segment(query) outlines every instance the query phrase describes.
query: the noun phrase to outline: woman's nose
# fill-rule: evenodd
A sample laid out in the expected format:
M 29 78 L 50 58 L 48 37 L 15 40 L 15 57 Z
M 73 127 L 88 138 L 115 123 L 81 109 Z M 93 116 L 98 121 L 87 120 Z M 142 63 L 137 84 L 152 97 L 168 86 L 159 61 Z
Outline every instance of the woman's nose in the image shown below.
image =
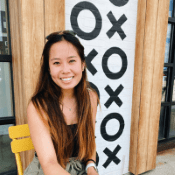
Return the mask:
M 66 63 L 64 63 L 62 67 L 62 71 L 63 73 L 67 73 L 70 72 L 70 68 L 68 64 Z

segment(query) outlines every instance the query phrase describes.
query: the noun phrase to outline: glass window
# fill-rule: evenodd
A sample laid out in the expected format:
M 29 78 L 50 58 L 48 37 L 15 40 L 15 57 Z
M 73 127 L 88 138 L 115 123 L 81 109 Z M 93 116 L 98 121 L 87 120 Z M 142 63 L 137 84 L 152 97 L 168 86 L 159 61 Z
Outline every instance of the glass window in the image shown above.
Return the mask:
M 10 174 L 15 174 L 16 170 L 15 156 L 14 155 L 11 151 L 11 149 L 10 142 L 13 141 L 9 138 L 8 131 L 8 127 L 13 125 L 0 125 L 0 174 L 3 173 L 1 174 L 5 173 Z
M 169 22 L 167 26 L 166 44 L 165 49 L 164 62 L 166 67 L 163 68 L 163 72 L 162 91 L 161 108 L 160 115 L 159 134 L 159 140 L 164 139 L 169 139 L 169 137 L 175 137 L 175 132 L 174 134 L 175 128 L 175 123 L 174 125 L 175 118 L 174 120 L 175 110 L 175 106 L 172 106 L 171 100 L 175 102 L 175 82 L 171 80 L 174 73 L 173 73 L 175 69 L 175 66 L 173 58 L 174 58 L 174 32 L 175 23 L 173 22 L 175 18 L 174 14 L 174 2 L 175 0 L 169 0 L 170 4 L 169 5 Z M 171 132 L 170 129 L 170 124 L 171 126 Z M 171 64 L 166 64 L 166 63 L 170 63 Z M 174 88 L 172 85 L 174 84 Z M 168 120 L 170 120 L 171 117 L 171 121 Z
M 172 101 L 175 101 L 175 78 L 174 76 L 174 81 L 173 90 Z
M 164 63 L 168 63 L 169 57 L 170 43 L 171 30 L 172 26 L 171 24 L 168 24 L 167 29 L 167 35 L 166 40 L 165 53 Z
M 168 108 L 165 106 L 161 106 L 160 116 L 159 127 L 159 134 L 158 138 L 159 140 L 164 139 L 164 120 L 166 113 L 165 115 L 165 110 Z
M 161 101 L 164 102 L 165 100 L 166 91 L 167 87 L 166 88 L 167 84 L 167 72 L 168 68 L 166 67 L 164 67 L 163 74 L 162 88 L 162 97 Z
M 0 0 L 0 56 L 1 60 L 0 65 L 0 120 L 1 118 L 0 127 L 0 174 L 4 175 L 7 174 L 13 175 L 17 175 L 17 168 L 16 166 L 15 155 L 11 152 L 11 148 L 10 144 L 11 140 L 9 137 L 8 130 L 9 126 L 13 125 L 10 121 L 14 122 L 13 117 L 15 120 L 13 108 L 12 81 L 12 73 L 11 71 L 12 59 L 10 47 L 9 29 L 8 22 L 8 4 L 7 6 L 8 1 L 6 0 Z M 8 62 L 7 63 L 6 58 L 8 58 Z
M 173 17 L 172 13 L 173 11 L 173 0 L 170 0 L 169 11 L 169 17 Z
M 13 116 L 13 110 L 12 95 L 11 78 L 10 63 L 6 62 L 0 62 L 0 117 L 9 116 Z
M 7 14 L 6 1 L 4 0 L 0 0 L 0 55 L 10 55 L 9 42 L 9 37 L 8 33 L 9 35 L 8 27 Z

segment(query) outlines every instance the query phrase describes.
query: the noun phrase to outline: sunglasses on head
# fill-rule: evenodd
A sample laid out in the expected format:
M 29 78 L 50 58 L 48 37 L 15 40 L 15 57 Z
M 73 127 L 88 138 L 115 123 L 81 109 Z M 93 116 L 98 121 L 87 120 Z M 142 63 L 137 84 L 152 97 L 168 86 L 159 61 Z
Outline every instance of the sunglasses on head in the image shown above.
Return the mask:
M 62 31 L 54 32 L 50 34 L 45 38 L 48 40 L 52 39 L 51 38 L 56 36 L 58 35 L 62 36 L 60 35 L 68 35 L 66 34 L 74 36 L 77 34 L 72 30 L 64 30 Z

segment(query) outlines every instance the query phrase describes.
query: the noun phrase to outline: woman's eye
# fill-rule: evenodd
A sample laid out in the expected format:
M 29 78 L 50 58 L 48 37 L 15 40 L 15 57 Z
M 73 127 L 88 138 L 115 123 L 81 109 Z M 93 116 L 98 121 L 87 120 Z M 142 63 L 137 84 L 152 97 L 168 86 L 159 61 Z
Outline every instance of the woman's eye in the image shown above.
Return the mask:
M 75 60 L 71 60 L 68 62 L 72 63 L 70 62 L 75 62 Z
M 55 65 L 61 64 L 58 62 L 54 62 Z

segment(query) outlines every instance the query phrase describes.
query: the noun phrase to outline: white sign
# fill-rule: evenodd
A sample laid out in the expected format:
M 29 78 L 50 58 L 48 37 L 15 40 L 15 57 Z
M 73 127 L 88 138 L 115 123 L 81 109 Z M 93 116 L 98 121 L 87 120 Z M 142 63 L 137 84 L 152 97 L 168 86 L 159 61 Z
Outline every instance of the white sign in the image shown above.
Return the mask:
M 138 0 L 89 0 L 85 1 L 77 0 L 65 0 L 66 18 L 66 30 L 74 30 L 85 48 L 85 53 L 88 72 L 88 78 L 92 86 L 99 94 L 101 105 L 101 113 L 98 108 L 96 130 L 97 160 L 99 175 L 118 175 L 128 173 L 129 161 L 130 135 L 131 115 L 133 84 L 134 67 L 135 47 L 136 28 L 137 6 Z

